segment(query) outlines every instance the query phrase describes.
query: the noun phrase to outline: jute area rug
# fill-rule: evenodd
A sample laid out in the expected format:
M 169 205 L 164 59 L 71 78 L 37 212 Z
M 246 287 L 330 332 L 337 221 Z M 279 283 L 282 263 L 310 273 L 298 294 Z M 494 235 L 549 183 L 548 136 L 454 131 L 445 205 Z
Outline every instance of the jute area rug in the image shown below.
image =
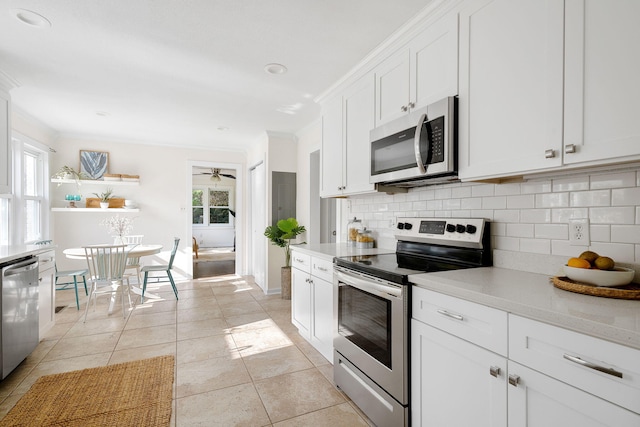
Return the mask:
M 174 373 L 174 356 L 169 355 L 136 361 L 45 376 L 39 378 L 26 393 L 0 422 L 0 426 L 81 426 L 85 427 L 126 426 L 169 426 L 171 416 Z

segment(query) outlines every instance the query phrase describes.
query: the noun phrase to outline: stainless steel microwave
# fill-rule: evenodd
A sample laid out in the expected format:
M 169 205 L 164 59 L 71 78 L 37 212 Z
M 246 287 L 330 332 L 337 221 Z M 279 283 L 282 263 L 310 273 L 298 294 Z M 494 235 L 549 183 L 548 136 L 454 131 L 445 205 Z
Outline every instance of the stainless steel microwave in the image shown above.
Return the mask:
M 371 165 L 370 182 L 378 184 L 390 184 L 395 186 L 410 187 L 457 180 L 457 97 L 448 97 L 374 129 L 370 133 L 370 143 Z

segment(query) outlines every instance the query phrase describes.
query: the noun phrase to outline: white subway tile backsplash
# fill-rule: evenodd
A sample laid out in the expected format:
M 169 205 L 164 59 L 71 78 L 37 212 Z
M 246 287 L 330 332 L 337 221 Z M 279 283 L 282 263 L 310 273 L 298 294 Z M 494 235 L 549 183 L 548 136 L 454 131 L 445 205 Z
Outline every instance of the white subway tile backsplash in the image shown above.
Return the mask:
M 633 188 L 617 189 L 611 190 L 612 194 L 612 198 L 611 203 L 612 206 L 636 206 L 640 205 L 640 187 Z
M 507 196 L 507 209 L 533 209 L 535 206 L 535 196 L 531 194 L 527 195 Z
M 611 225 L 611 240 L 615 242 L 626 243 L 640 243 L 640 225 Z
M 494 193 L 496 196 L 505 195 L 517 195 L 521 194 L 521 188 L 520 183 L 509 183 L 505 184 L 497 185 L 495 187 Z
M 551 254 L 551 241 L 547 239 L 537 239 L 522 238 L 520 241 L 520 252 L 526 252 L 542 254 Z
M 544 194 L 537 194 L 535 198 L 535 208 L 546 208 L 569 207 L 569 193 L 546 193 Z
M 482 205 L 483 209 L 506 209 L 506 196 L 497 196 L 493 197 L 482 197 Z
M 592 242 L 611 242 L 611 225 L 591 224 L 590 227 L 590 238 Z
M 531 238 L 534 237 L 534 224 L 528 224 L 508 223 L 506 229 L 506 235 L 512 237 L 527 237 Z
M 498 249 L 514 251 L 519 251 L 519 240 L 518 238 L 498 236 L 494 236 L 494 249 Z
M 594 207 L 589 209 L 589 216 L 591 223 L 598 224 L 635 224 L 635 208 L 631 207 Z
M 346 204 L 346 216 L 364 218 L 367 227 L 372 229 L 377 236 L 378 247 L 393 249 L 395 245 L 394 229 L 389 229 L 389 221 L 400 216 L 440 217 L 449 218 L 482 217 L 492 221 L 491 231 L 494 248 L 502 253 L 519 252 L 564 259 L 589 249 L 611 257 L 620 262 L 640 262 L 640 169 L 628 170 L 618 172 L 578 173 L 571 176 L 535 179 L 517 183 L 494 184 L 484 183 L 459 183 L 438 185 L 412 189 L 408 193 L 390 194 L 380 193 L 349 198 Z M 591 247 L 569 245 L 568 220 L 574 218 L 589 218 Z
M 568 239 L 568 224 L 535 224 L 534 230 L 534 234 L 535 238 L 540 239 Z
M 520 212 L 520 221 L 528 223 L 551 223 L 551 209 L 522 209 Z
M 607 206 L 609 206 L 611 202 L 611 197 L 610 190 L 596 190 L 592 191 L 588 191 L 570 192 L 570 206 L 575 207 Z
M 495 193 L 495 184 L 478 184 L 480 185 L 475 185 L 471 187 L 473 197 L 478 197 L 493 196 Z
M 576 191 L 589 189 L 589 176 L 579 176 L 575 177 L 552 179 L 552 191 L 555 192 Z
M 595 175 L 591 176 L 590 183 L 590 188 L 593 189 L 615 188 L 634 187 L 636 184 L 636 172 L 622 172 L 620 173 L 610 173 Z
M 524 182 L 520 184 L 521 188 L 521 194 L 529 194 L 546 193 L 551 192 L 552 187 L 550 180 L 546 180 L 542 181 L 530 181 Z
M 552 217 L 552 223 L 568 223 L 569 219 L 589 218 L 589 208 L 566 208 L 562 209 L 551 209 Z

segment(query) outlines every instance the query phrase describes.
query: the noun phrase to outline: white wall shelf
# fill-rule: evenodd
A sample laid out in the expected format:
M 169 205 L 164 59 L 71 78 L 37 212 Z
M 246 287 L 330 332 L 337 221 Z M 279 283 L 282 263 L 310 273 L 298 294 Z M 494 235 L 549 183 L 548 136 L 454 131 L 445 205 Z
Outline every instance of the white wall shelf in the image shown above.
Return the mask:
M 96 208 L 51 208 L 51 212 L 92 212 L 96 213 L 115 212 L 122 212 L 133 213 L 141 211 L 137 208 L 133 209 L 125 208 L 110 208 L 106 209 Z
M 129 181 L 91 180 L 80 180 L 78 181 L 82 186 L 82 184 L 91 185 L 118 186 L 139 186 L 139 180 L 135 181 Z M 76 180 L 70 179 L 64 179 L 52 178 L 50 183 L 65 184 L 77 184 Z

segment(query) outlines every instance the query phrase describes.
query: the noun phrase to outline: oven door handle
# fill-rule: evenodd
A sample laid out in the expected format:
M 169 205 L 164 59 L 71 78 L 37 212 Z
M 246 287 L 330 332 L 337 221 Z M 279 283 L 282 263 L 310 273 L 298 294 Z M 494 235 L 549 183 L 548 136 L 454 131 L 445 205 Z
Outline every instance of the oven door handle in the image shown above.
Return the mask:
M 337 271 L 333 272 L 339 281 L 344 284 L 381 297 L 388 299 L 389 296 L 400 298 L 402 297 L 402 289 L 394 286 L 386 286 L 379 284 Z
M 426 174 L 427 170 L 424 164 L 424 159 L 423 161 L 420 148 L 420 144 L 423 125 L 427 118 L 427 114 L 422 114 L 419 119 L 414 136 L 414 147 L 415 157 L 418 169 L 421 174 Z

